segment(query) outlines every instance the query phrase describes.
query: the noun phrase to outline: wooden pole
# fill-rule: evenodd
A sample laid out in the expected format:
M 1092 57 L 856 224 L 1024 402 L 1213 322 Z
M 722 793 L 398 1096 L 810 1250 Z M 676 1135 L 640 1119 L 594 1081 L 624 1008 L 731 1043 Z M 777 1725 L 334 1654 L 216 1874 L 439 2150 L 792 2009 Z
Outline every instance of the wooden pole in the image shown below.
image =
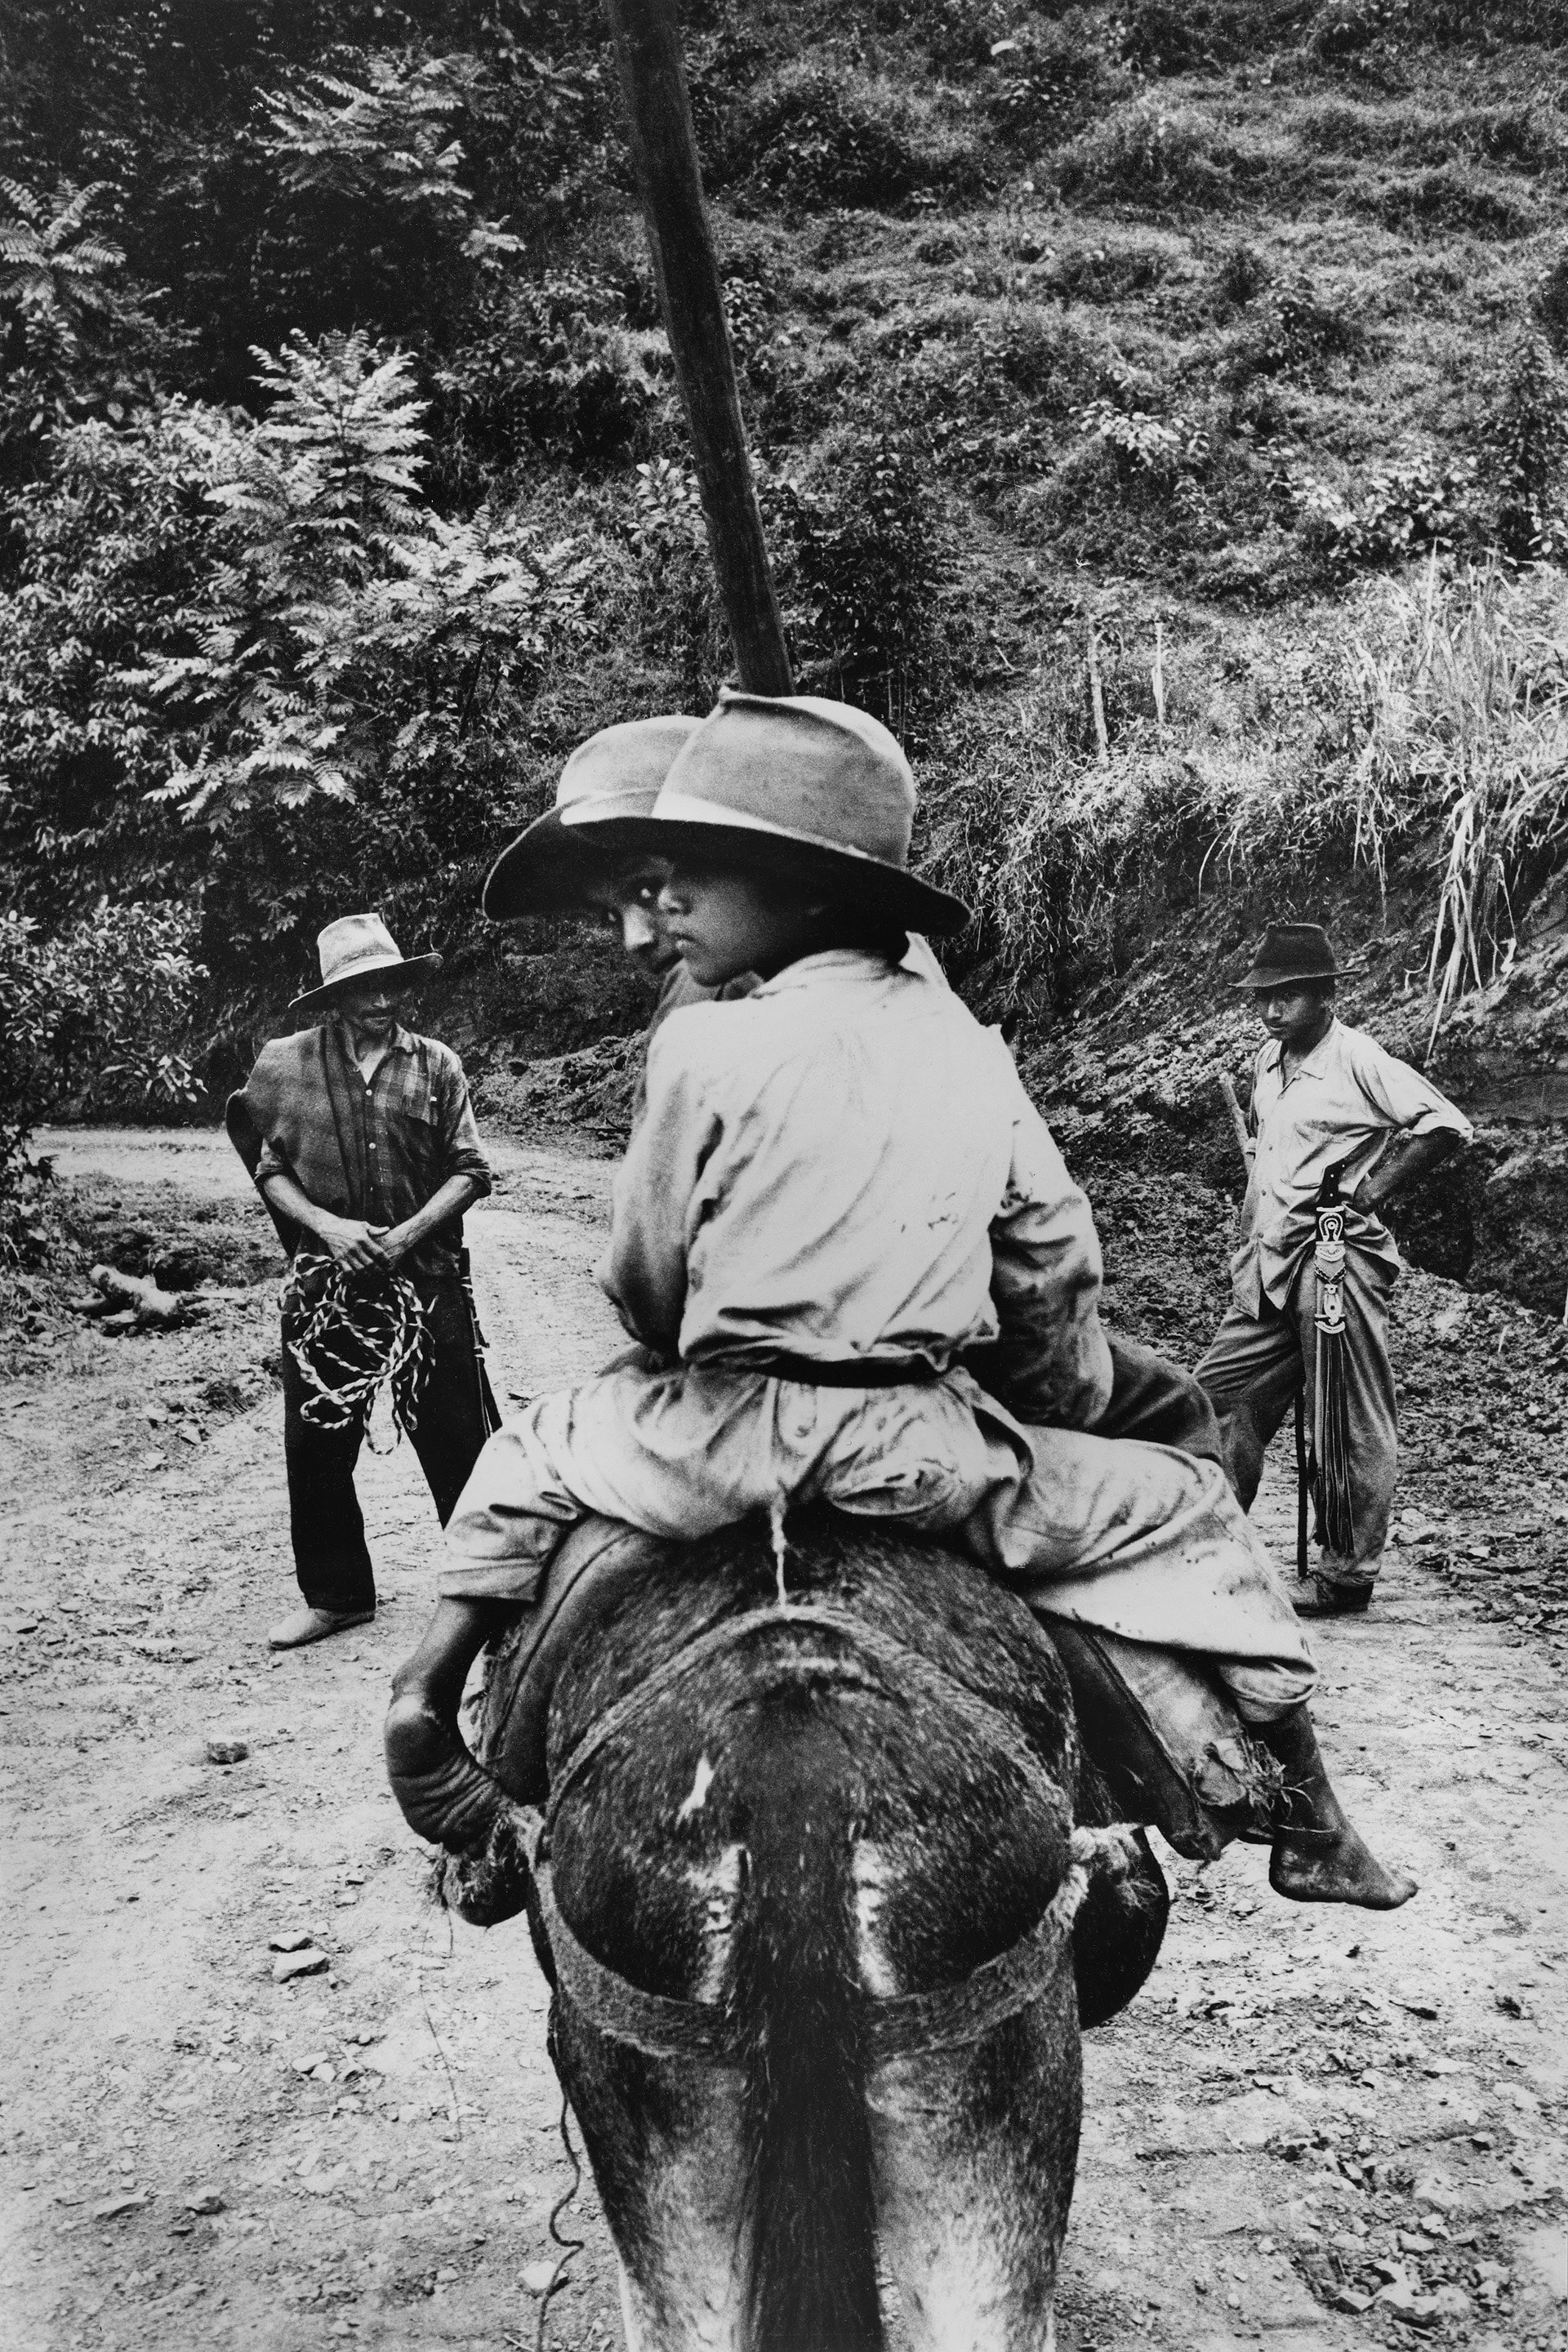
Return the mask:
M 692 440 L 696 469 L 710 550 L 743 690 L 768 696 L 791 695 L 794 684 L 751 471 L 716 253 L 705 205 L 673 0 L 606 0 L 627 112 L 631 146 L 662 310 Z

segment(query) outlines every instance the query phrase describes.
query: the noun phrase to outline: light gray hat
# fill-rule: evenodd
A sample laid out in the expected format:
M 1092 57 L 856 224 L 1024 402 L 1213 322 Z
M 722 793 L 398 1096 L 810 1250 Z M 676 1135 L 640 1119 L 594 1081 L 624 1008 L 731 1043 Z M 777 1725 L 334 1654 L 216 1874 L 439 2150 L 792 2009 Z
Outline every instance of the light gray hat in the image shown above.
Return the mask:
M 695 717 L 669 715 L 616 724 L 598 731 L 573 752 L 560 778 L 554 808 L 531 824 L 502 853 L 487 877 L 481 902 L 484 913 L 494 921 L 509 921 L 526 916 L 568 912 L 582 904 L 585 885 L 604 870 L 605 847 L 566 831 L 567 812 L 606 817 L 645 816 L 650 812 L 670 765 L 702 722 Z
M 289 1009 L 291 1015 L 324 1009 L 335 1001 L 336 992 L 345 984 L 380 976 L 410 987 L 440 969 L 443 960 L 437 952 L 405 959 L 380 916 L 363 912 L 338 919 L 320 930 L 317 942 L 322 984 L 295 999 Z
M 851 705 L 813 697 L 767 698 L 724 690 L 717 706 L 675 758 L 649 813 L 637 815 L 582 804 L 563 812 L 564 827 L 622 847 L 671 856 L 725 849 L 755 866 L 772 861 L 904 928 L 935 935 L 960 931 L 971 918 L 963 902 L 907 871 L 916 796 L 911 769 L 895 737 L 875 719 Z

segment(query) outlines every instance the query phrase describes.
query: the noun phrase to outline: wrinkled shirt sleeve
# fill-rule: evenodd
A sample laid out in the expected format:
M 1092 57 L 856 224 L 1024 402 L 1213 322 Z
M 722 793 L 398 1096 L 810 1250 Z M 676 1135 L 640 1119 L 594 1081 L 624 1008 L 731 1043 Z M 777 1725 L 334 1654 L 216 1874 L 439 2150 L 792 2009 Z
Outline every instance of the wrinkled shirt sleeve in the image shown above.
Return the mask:
M 723 1125 L 705 1070 L 688 1050 L 694 1013 L 660 1031 L 648 1052 L 647 1108 L 615 1181 L 612 1237 L 597 1276 L 630 1336 L 668 1358 L 677 1356 L 687 1297 L 689 1251 L 705 1202 L 701 1181 L 722 1139 Z
M 1082 1430 L 1099 1419 L 1110 1401 L 1112 1376 L 1110 1349 L 1098 1315 L 1103 1265 L 1089 1200 L 1072 1181 L 1053 1137 L 1020 1087 L 1008 1184 L 991 1230 L 993 1262 L 991 1294 L 1001 1329 L 983 1378 L 1022 1420 Z
M 460 1175 L 469 1178 L 487 1196 L 492 1190 L 492 1174 L 480 1143 L 465 1074 L 456 1056 L 445 1056 L 438 1066 L 435 1092 L 439 1123 L 441 1182 Z
M 1467 1117 L 1414 1066 L 1393 1056 L 1369 1037 L 1356 1036 L 1352 1062 L 1354 1077 L 1371 1108 L 1395 1130 L 1411 1137 L 1442 1131 L 1452 1132 L 1467 1144 L 1473 1139 L 1473 1128 Z

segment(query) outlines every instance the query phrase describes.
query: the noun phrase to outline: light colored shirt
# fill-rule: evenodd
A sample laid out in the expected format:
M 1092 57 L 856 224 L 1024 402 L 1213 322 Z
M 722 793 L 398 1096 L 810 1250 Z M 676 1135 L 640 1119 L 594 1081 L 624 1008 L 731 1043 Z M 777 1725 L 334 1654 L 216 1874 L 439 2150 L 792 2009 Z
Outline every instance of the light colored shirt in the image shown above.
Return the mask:
M 1262 1295 L 1285 1307 L 1314 1236 L 1316 1196 L 1328 1168 L 1344 1162 L 1339 1188 L 1347 1195 L 1377 1166 L 1394 1134 L 1412 1136 L 1447 1129 L 1468 1143 L 1474 1134 L 1469 1120 L 1419 1072 L 1389 1054 L 1370 1036 L 1334 1019 L 1326 1034 L 1285 1080 L 1281 1042 L 1270 1039 L 1257 1055 L 1247 1126 L 1258 1139 L 1231 1271 L 1234 1298 L 1244 1312 L 1258 1316 Z M 1346 1242 L 1397 1271 L 1400 1261 L 1392 1234 L 1377 1216 L 1352 1210 L 1346 1223 Z
M 838 950 L 804 958 L 738 1003 L 695 1005 L 668 1017 L 649 1049 L 647 1109 L 616 1181 L 613 1240 L 599 1277 L 634 1337 L 668 1357 L 755 1369 L 784 1354 L 837 1365 L 861 1358 L 948 1367 L 967 1349 L 1001 1339 L 1011 1402 L 1024 1418 L 1082 1426 L 1102 1412 L 1111 1385 L 1109 1350 L 1098 1319 L 1101 1257 L 1089 1208 L 1023 1087 L 1000 1034 L 982 1027 L 953 992 L 868 951 Z

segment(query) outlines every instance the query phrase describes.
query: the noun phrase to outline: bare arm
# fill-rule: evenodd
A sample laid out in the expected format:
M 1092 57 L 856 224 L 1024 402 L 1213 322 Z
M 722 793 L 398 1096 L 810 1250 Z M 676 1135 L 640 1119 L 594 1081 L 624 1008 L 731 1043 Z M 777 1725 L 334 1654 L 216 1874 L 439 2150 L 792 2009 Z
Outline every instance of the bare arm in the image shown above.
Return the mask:
M 1435 1129 L 1420 1134 L 1395 1136 L 1374 1168 L 1360 1183 L 1352 1196 L 1352 1204 L 1364 1213 L 1375 1213 L 1392 1195 L 1444 1162 L 1458 1150 L 1463 1139 L 1450 1129 Z
M 318 1240 L 334 1262 L 356 1273 L 388 1267 L 393 1262 L 384 1245 L 384 1228 L 374 1227 L 363 1220 L 340 1216 L 312 1202 L 291 1175 L 278 1171 L 260 1179 L 258 1184 L 270 1207 Z
M 489 1184 L 468 1173 L 458 1173 L 448 1178 L 433 1196 L 409 1218 L 382 1233 L 382 1246 L 393 1265 L 421 1244 L 437 1229 L 459 1217 L 489 1191 Z

